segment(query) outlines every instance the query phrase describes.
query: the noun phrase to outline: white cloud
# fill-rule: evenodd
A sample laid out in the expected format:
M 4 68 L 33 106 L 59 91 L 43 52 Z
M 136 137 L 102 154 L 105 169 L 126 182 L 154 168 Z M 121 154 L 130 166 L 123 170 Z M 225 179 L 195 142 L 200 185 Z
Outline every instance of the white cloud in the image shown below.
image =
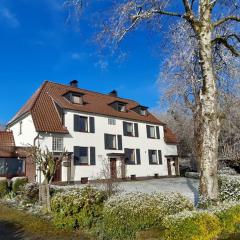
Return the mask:
M 20 26 L 20 23 L 16 16 L 7 8 L 5 7 L 1 8 L 0 9 L 0 22 L 1 20 L 7 24 L 11 27 L 15 28 Z

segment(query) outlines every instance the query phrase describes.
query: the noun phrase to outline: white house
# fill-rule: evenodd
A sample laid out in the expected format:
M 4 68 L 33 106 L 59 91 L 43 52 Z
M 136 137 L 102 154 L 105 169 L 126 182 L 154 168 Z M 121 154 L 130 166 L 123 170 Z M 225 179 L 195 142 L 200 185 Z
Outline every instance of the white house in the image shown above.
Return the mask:
M 149 112 L 147 108 L 132 100 L 122 98 L 117 96 L 117 92 L 113 91 L 108 94 L 103 94 L 78 88 L 78 82 L 74 79 L 69 85 L 65 85 L 46 81 L 41 86 L 8 124 L 8 129 L 12 131 L 17 146 L 35 145 L 52 150 L 56 156 L 65 149 L 69 154 L 69 160 L 62 163 L 55 176 L 55 181 L 82 181 L 93 180 L 103 178 L 103 169 L 108 168 L 112 178 L 137 178 L 158 176 L 179 175 L 177 152 L 177 141 L 175 135 L 158 119 Z

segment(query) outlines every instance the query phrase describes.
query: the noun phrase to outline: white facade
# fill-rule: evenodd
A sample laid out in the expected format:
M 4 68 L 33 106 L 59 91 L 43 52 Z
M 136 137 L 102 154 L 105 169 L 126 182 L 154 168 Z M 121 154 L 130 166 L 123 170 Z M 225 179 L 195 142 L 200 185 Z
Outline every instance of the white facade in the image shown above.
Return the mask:
M 165 156 L 172 155 L 177 155 L 177 146 L 175 145 L 166 144 L 164 140 L 164 131 L 163 126 L 149 123 L 137 122 L 130 120 L 91 114 L 82 113 L 65 110 L 65 124 L 70 134 L 62 134 L 40 133 L 36 132 L 32 118 L 30 113 L 10 126 L 10 130 L 12 130 L 15 138 L 16 145 L 21 146 L 39 144 L 43 148 L 47 147 L 52 150 L 53 144 L 53 137 L 58 137 L 63 138 L 63 145 L 66 151 L 70 152 L 74 152 L 74 146 L 83 147 L 88 147 L 90 152 L 90 147 L 95 147 L 95 165 L 74 165 L 74 161 L 72 157 L 70 170 L 66 167 L 62 165 L 62 181 L 79 181 L 83 178 L 88 178 L 89 180 L 93 180 L 103 178 L 102 171 L 105 163 L 109 161 L 107 154 L 112 153 L 124 153 L 124 148 L 135 149 L 140 149 L 140 154 L 141 164 L 126 165 L 126 177 L 130 177 L 132 175 L 136 175 L 136 177 L 142 177 L 153 176 L 157 174 L 160 176 L 168 176 L 168 171 L 167 160 Z M 74 115 L 79 115 L 87 117 L 94 117 L 95 124 L 95 133 L 83 132 L 78 132 L 74 131 Z M 104 134 L 121 135 L 122 137 L 122 150 L 105 150 Z M 123 136 L 123 121 L 134 123 L 138 124 L 139 137 Z M 148 150 L 161 150 L 162 154 L 162 164 L 157 164 L 155 165 L 149 164 L 149 155 Z M 158 126 L 160 131 L 160 139 L 152 139 L 147 137 L 146 125 Z M 115 119 L 116 123 L 115 125 L 109 125 L 109 119 Z M 121 161 L 117 158 L 117 165 L 120 170 Z M 172 172 L 173 176 L 175 173 L 174 168 Z M 121 177 L 119 171 L 118 172 L 118 177 Z M 135 160 L 136 158 L 136 150 L 135 152 Z

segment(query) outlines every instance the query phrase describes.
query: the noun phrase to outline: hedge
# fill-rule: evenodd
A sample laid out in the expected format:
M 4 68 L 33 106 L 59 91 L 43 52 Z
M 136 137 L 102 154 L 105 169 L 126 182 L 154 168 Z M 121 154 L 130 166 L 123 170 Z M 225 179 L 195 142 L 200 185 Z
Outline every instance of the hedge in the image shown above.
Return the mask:
M 3 198 L 8 192 L 8 183 L 6 178 L 1 178 L 0 181 L 0 198 Z
M 23 189 L 23 188 L 28 182 L 28 181 L 27 177 L 15 177 L 11 179 L 12 185 L 12 190 L 15 194 L 19 193 L 19 191 Z
M 162 236 L 164 240 L 211 240 L 217 238 L 221 232 L 221 229 L 219 219 L 213 214 L 208 212 L 198 211 L 186 211 L 178 214 L 166 217 L 163 221 L 162 225 L 165 229 Z
M 240 233 L 240 203 L 225 203 L 224 205 L 213 208 L 209 211 L 211 211 L 220 219 L 220 223 L 222 231 L 222 234 L 225 235 L 236 233 Z
M 107 199 L 106 195 L 103 191 L 99 191 L 93 188 L 89 187 L 84 187 L 86 188 L 57 193 L 52 199 L 51 204 L 53 215 L 53 221 L 55 225 L 60 228 L 65 228 L 69 229 L 78 228 L 91 228 L 101 220 L 103 206 L 103 202 Z
M 103 212 L 103 234 L 106 238 L 111 240 L 116 239 L 134 239 L 137 232 L 146 229 L 160 226 L 162 221 L 165 216 L 173 214 L 178 213 L 185 210 L 192 210 L 193 206 L 191 202 L 181 195 L 177 193 L 157 193 L 153 194 L 135 193 L 131 193 L 124 195 L 116 196 L 108 200 L 105 204 Z

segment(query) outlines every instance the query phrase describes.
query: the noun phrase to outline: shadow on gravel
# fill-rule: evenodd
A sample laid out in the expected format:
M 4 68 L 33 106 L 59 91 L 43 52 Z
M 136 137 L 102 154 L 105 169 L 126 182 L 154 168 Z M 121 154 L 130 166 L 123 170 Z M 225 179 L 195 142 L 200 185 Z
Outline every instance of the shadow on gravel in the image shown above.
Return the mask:
M 194 187 L 193 181 L 192 183 L 191 179 L 187 178 L 187 184 L 190 190 L 193 192 L 194 196 L 194 205 L 196 206 L 198 202 L 199 198 L 199 194 L 198 187 L 197 189 L 195 185 Z
M 9 222 L 0 220 L 0 239 L 3 240 L 25 240 L 25 239 L 23 235 L 23 230 L 21 228 L 14 224 Z

